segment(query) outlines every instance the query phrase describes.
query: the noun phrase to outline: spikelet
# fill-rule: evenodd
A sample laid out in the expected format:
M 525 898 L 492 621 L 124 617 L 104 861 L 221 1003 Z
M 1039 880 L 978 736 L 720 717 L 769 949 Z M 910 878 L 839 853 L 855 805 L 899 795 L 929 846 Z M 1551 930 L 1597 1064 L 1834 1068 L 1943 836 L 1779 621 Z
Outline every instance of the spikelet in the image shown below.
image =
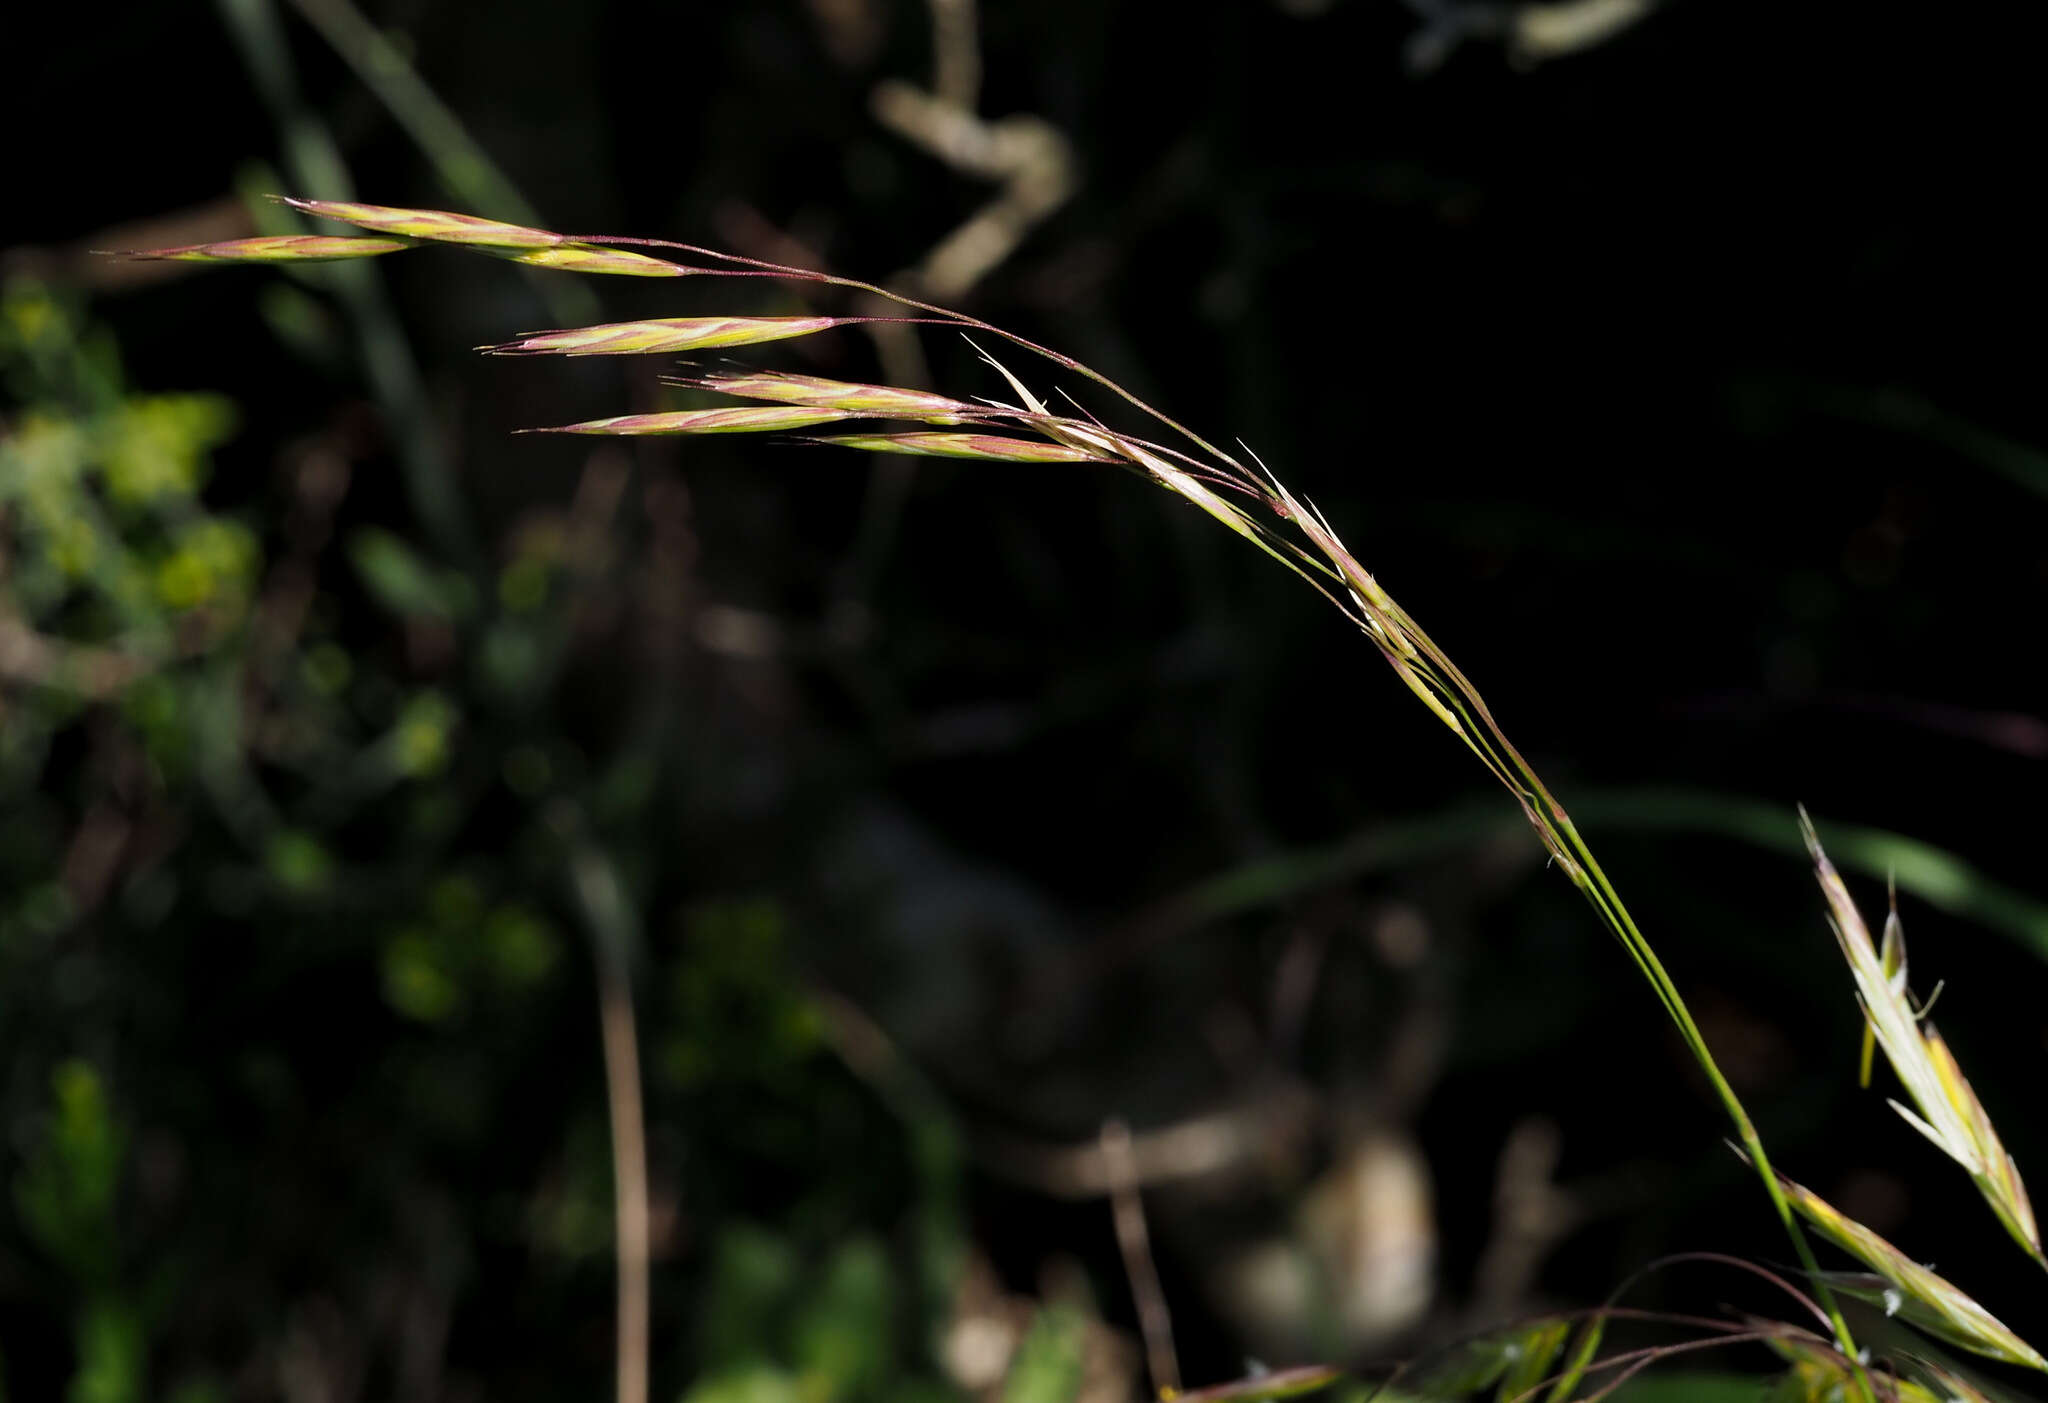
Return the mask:
M 280 197 L 280 202 L 299 212 L 387 234 L 413 239 L 501 248 L 545 249 L 569 242 L 559 234 L 451 212 L 382 206 L 355 202 Z
M 400 208 L 348 202 L 285 198 L 281 201 L 297 211 L 405 239 L 458 245 L 531 265 L 585 273 L 672 277 L 695 270 L 642 254 L 581 243 L 552 232 L 444 211 Z
M 325 262 L 383 255 L 413 246 L 407 241 L 388 238 L 287 235 L 267 236 L 148 250 L 119 251 L 116 256 L 134 260 L 159 260 L 222 263 L 258 263 Z
M 670 383 L 739 397 L 843 410 L 871 417 L 910 419 L 931 423 L 954 424 L 987 418 L 987 409 L 939 394 L 879 385 L 853 383 L 805 375 L 762 371 L 745 374 L 722 374 L 704 378 L 672 377 Z
M 124 258 L 212 262 L 319 262 L 378 256 L 429 242 L 445 243 L 530 265 L 581 273 L 665 277 L 683 276 L 700 270 L 634 252 L 579 242 L 554 233 L 442 211 L 404 209 L 355 203 L 282 198 L 282 202 L 300 212 L 366 228 L 383 237 L 344 237 L 309 235 L 266 236 L 190 246 L 119 252 Z
M 527 265 L 580 273 L 652 277 L 682 277 L 697 270 L 630 251 L 575 243 L 566 243 L 550 248 L 520 251 L 502 250 L 485 247 L 478 250 Z
M 1830 913 L 1830 922 L 1853 976 L 1868 1035 L 1879 1045 L 1918 1112 L 1893 1101 L 1891 1105 L 1905 1120 L 1966 1170 L 2006 1230 L 2036 1261 L 2048 1266 L 2035 1216 L 2017 1167 L 1942 1037 L 1912 1004 L 1903 934 L 1894 908 L 1887 919 L 1882 951 L 1874 946 L 1868 929 L 1837 870 L 1826 857 L 1811 822 L 1802 809 L 1800 822 Z
M 823 436 L 814 441 L 867 451 L 1023 463 L 1078 462 L 1112 462 L 1117 460 L 1063 444 L 1037 442 L 992 434 L 922 432 L 900 434 Z
M 1198 508 L 1232 531 L 1256 542 L 1264 540 L 1262 534 L 1246 513 L 1211 490 L 1187 471 L 1162 456 L 1124 438 L 1087 426 L 1069 423 L 1064 429 L 1070 440 L 1084 446 L 1095 440 L 1141 467 L 1158 483 Z
M 1790 1205 L 1820 1233 L 1856 1257 L 1887 1282 L 1896 1296 L 1886 1292 L 1883 1298 L 1888 1311 L 1898 1314 L 1920 1329 L 1955 1346 L 2000 1361 L 2048 1371 L 2048 1360 L 1961 1290 L 1929 1268 L 1911 1260 L 1890 1242 L 1846 1215 L 1809 1190 L 1780 1174 L 1778 1180 Z
M 711 316 L 632 321 L 530 333 L 509 342 L 477 348 L 493 355 L 557 354 L 571 356 L 660 353 L 755 344 L 808 335 L 843 324 L 850 319 L 823 316 L 746 317 Z
M 752 406 L 742 407 L 618 416 L 560 426 L 519 431 L 525 433 L 552 433 L 629 436 L 760 432 L 793 430 L 860 416 L 836 409 L 793 406 Z

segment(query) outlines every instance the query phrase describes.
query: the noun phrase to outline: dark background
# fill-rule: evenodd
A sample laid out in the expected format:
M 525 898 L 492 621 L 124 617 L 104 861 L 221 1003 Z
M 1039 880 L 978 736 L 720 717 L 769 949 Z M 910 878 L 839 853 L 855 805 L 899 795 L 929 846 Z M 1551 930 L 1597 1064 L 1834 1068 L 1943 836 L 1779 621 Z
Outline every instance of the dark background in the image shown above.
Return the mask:
M 159 609 L 177 643 L 145 681 L 94 697 L 16 668 L 0 684 L 0 1121 L 10 1193 L 0 1217 L 0 1363 L 8 1398 L 596 1397 L 611 1375 L 611 1188 L 592 951 L 624 950 L 636 985 L 655 1198 L 654 1391 L 805 1377 L 814 1397 L 957 1396 L 931 1351 L 963 1262 L 1031 1301 L 1082 1300 L 1119 1332 L 1134 1321 L 1106 1205 L 1049 1194 L 1032 1167 L 1117 1114 L 1142 1133 L 1233 1108 L 1264 1113 L 1232 1171 L 1147 1200 L 1190 1381 L 1234 1377 L 1250 1352 L 1385 1360 L 1550 1304 L 1587 1305 L 1662 1253 L 1706 1248 L 1778 1263 L 1789 1251 L 1647 990 L 1486 779 L 1330 609 L 1249 549 L 1143 484 L 1079 469 L 877 463 L 769 441 L 515 439 L 510 429 L 664 405 L 651 363 L 484 360 L 467 348 L 561 321 L 564 286 L 604 317 L 802 309 L 794 293 L 742 283 L 569 278 L 432 248 L 326 278 L 104 263 L 84 250 L 247 234 L 255 191 L 339 196 L 304 154 L 330 138 L 363 200 L 484 212 L 289 4 L 46 12 L 12 44 L 8 296 L 57 307 L 96 357 L 117 344 L 125 392 L 63 390 L 15 321 L 7 423 L 119 413 L 120 394 L 212 393 L 235 409 L 197 496 L 113 527 L 151 570 L 195 519 L 234 522 L 253 549 L 203 627 Z M 2039 1105 L 2048 908 L 2039 898 L 2048 455 L 2040 386 L 2040 18 L 2015 7 L 1672 2 L 1599 44 L 1551 55 L 1478 34 L 1432 67 L 1414 62 L 1421 17 L 1393 3 L 984 3 L 980 115 L 1034 114 L 1071 144 L 1075 192 L 958 302 L 1104 370 L 1220 442 L 1242 436 L 1461 663 L 1582 825 L 1695 1009 L 1782 1164 L 2039 1336 L 2040 1287 L 1954 1169 L 1854 1084 L 1855 1010 L 1792 825 L 1806 802 L 1873 914 L 1894 866 L 1921 989 L 1946 978 L 1942 1025 L 2024 1169 L 2048 1163 Z M 994 193 L 875 120 L 878 82 L 930 82 L 930 16 L 911 0 L 463 6 L 411 2 L 367 9 L 550 229 L 677 237 L 880 279 L 911 266 Z M 1264 1336 L 1219 1277 L 1248 1244 L 1278 1240 L 1366 1145 L 1395 1143 L 1427 1161 L 1438 1255 L 1424 1310 L 1363 1335 L 1309 1320 Z M 1569 1201 L 1531 1272 L 1483 1289 L 1502 1145 L 1549 1126 Z M 866 338 L 848 331 L 743 358 L 848 379 L 883 375 Z M 99 612 L 22 586 L 9 615 L 85 645 L 116 636 Z M 1685 1267 L 1642 1288 L 1641 1304 L 1707 1310 L 1749 1288 Z M 927 336 L 933 385 L 959 395 L 1004 393 L 966 348 Z M 19 500 L 0 507 L 0 599 L 46 541 Z M 630 918 L 606 923 L 580 877 L 615 878 Z M 868 1018 L 896 1051 L 863 1061 Z

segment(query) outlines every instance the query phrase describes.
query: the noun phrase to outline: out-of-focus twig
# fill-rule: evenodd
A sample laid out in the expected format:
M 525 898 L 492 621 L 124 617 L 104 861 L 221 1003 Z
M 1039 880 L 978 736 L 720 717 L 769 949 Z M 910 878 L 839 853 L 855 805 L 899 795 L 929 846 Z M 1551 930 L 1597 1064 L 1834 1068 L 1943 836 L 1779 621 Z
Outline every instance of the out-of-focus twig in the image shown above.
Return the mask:
M 882 42 L 886 26 L 882 0 L 807 0 L 807 6 L 819 31 L 822 43 L 833 60 L 842 68 L 860 68 L 872 61 Z
M 871 108 L 878 122 L 953 170 L 1000 186 L 993 197 L 887 283 L 922 297 L 950 300 L 964 295 L 1011 255 L 1034 228 L 1069 199 L 1075 186 L 1072 147 L 1060 131 L 1039 117 L 1022 113 L 990 122 L 976 113 L 982 77 L 975 0 L 928 0 L 933 46 L 932 78 L 928 90 L 895 78 L 880 82 L 871 94 Z M 841 571 L 828 630 L 848 643 L 865 638 L 868 601 L 918 470 L 911 459 L 895 458 L 873 464 L 853 542 Z M 883 319 L 866 326 L 889 384 L 925 386 L 931 381 L 914 326 Z M 826 266 L 814 253 L 799 256 L 787 247 L 793 241 L 749 208 L 734 206 L 728 213 L 727 237 L 742 248 L 779 249 L 766 256 L 810 267 Z
M 1520 1312 L 1545 1255 L 1582 1220 L 1581 1208 L 1574 1197 L 1558 1187 L 1553 1179 L 1561 1154 L 1561 1136 L 1557 1126 L 1547 1119 L 1532 1116 L 1515 1124 L 1499 1155 L 1493 1199 L 1493 1228 L 1474 1273 L 1473 1320 L 1490 1327 Z
M 1591 1222 L 1628 1212 L 1657 1196 L 1649 1175 L 1641 1169 L 1623 1164 L 1565 1184 L 1555 1178 L 1561 1158 L 1561 1135 L 1555 1123 L 1538 1115 L 1521 1120 L 1510 1130 L 1497 1162 L 1491 1231 L 1474 1271 L 1474 1287 L 1463 1328 L 1476 1334 L 1528 1315 L 1543 1261 L 1567 1238 Z
M 617 1403 L 646 1403 L 648 1391 L 650 1288 L 649 1196 L 635 1015 L 629 985 L 615 973 L 600 976 L 598 988 L 615 1172 L 615 1212 L 617 1224 Z
M 1516 10 L 1510 36 L 1510 55 L 1519 63 L 1532 64 L 1568 55 L 1602 44 L 1650 16 L 1660 0 L 1559 0 L 1555 3 L 1525 5 Z
M 1650 16 L 1663 0 L 1551 0 L 1547 3 L 1498 3 L 1494 0 L 1406 0 L 1407 6 L 1425 22 L 1407 43 L 1405 59 L 1411 72 L 1421 74 L 1437 69 L 1465 39 L 1494 40 L 1504 44 L 1511 61 L 1518 67 L 1530 67 L 1600 45 Z
M 975 0 L 929 0 L 934 52 L 930 90 L 894 78 L 878 84 L 871 96 L 871 111 L 884 126 L 957 171 L 1000 184 L 999 192 L 889 283 L 927 297 L 950 301 L 966 293 L 1009 257 L 1036 226 L 1068 200 L 1074 188 L 1073 156 L 1065 136 L 1042 118 L 1021 113 L 991 123 L 977 114 L 981 71 Z M 864 631 L 866 601 L 890 545 L 917 470 L 909 459 L 874 465 L 836 607 L 842 632 L 857 640 Z M 931 383 L 914 327 L 882 320 L 866 327 L 890 383 L 915 386 Z
M 1074 188 L 1071 150 L 1062 133 L 1042 119 L 1025 113 L 990 122 L 966 108 L 898 79 L 877 86 L 870 105 L 880 123 L 959 172 L 1002 183 L 997 195 L 936 244 L 914 268 L 895 281 L 914 281 L 921 295 L 946 300 L 960 297 L 1009 256 L 1032 229 L 1066 201 Z
M 933 93 L 939 100 L 962 110 L 971 111 L 978 106 L 981 82 L 981 67 L 976 0 L 929 0 L 933 45 Z
M 1170 1398 L 1180 1391 L 1180 1377 L 1173 1339 L 1171 1318 L 1151 1250 L 1141 1195 L 1137 1182 L 1130 1130 L 1122 1120 L 1113 1118 L 1105 1122 L 1099 1135 L 1103 1162 L 1108 1173 L 1115 1230 L 1145 1344 L 1147 1363 L 1157 1397 Z

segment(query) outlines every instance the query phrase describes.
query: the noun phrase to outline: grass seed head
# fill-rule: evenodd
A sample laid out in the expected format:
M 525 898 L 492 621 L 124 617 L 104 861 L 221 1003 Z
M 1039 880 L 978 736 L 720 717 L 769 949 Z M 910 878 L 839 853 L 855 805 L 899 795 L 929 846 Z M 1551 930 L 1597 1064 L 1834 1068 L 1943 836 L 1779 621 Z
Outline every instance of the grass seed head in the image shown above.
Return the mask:
M 119 251 L 118 256 L 135 260 L 165 260 L 216 263 L 258 263 L 323 262 L 375 256 L 399 251 L 412 246 L 409 242 L 394 238 L 288 235 L 252 237 L 234 240 L 148 250 Z
M 785 404 L 827 407 L 877 417 L 912 419 L 935 423 L 958 423 L 985 417 L 986 409 L 942 395 L 887 386 L 846 382 L 812 376 L 766 371 L 738 375 L 724 374 L 697 379 L 678 379 L 674 383 L 745 398 L 770 400 Z
M 1775 1185 L 1746 1113 L 1721 1075 L 1677 993 L 1639 933 L 1565 817 L 1494 723 L 1477 692 L 1344 548 L 1328 524 L 1273 482 L 1261 482 L 1232 458 L 1107 378 L 1042 346 L 1010 336 L 1016 344 L 1098 383 L 1181 434 L 1215 461 L 1192 472 L 1120 434 L 1052 414 L 1019 378 L 983 352 L 1021 400 L 1021 412 L 975 410 L 970 424 L 1005 417 L 1052 440 L 1040 442 L 984 432 L 852 435 L 820 439 L 870 451 L 946 456 L 1007 463 L 1104 462 L 1134 464 L 1313 584 L 1364 628 L 1404 681 L 1501 778 L 1649 978 L 1707 1071 L 1766 1181 Z M 151 256 L 230 261 L 367 255 L 394 251 L 409 241 L 445 242 L 541 266 L 662 276 L 704 271 L 549 232 L 452 213 L 339 202 L 287 200 L 300 213 L 351 223 L 383 238 L 258 240 L 156 252 Z M 701 317 L 635 321 L 534 333 L 484 350 L 500 354 L 643 354 L 745 345 L 802 336 L 867 317 Z M 1799 1189 L 1802 1214 L 1831 1216 L 1845 1246 L 1938 1300 L 1961 1321 L 1959 1330 L 1994 1356 L 2048 1369 L 2048 1363 L 1952 1287 Z M 777 401 L 787 411 L 926 418 L 955 414 L 957 401 L 930 402 L 908 391 L 787 377 L 743 376 L 728 380 L 728 393 Z M 1955 1125 L 1983 1121 L 1957 1109 L 1910 1017 L 1904 1034 L 1872 1017 L 1874 1034 L 1897 1064 L 1909 1047 L 1918 1051 L 1925 1073 L 1917 1083 L 1900 1068 L 1928 1120 L 1921 1125 L 1988 1182 L 2010 1159 L 1988 1155 Z M 628 416 L 567 426 L 557 432 L 600 433 L 736 431 L 741 414 L 771 411 L 702 411 L 696 416 Z M 1847 931 L 1862 925 L 1815 843 L 1817 859 L 1841 935 L 1869 1010 L 1890 1006 L 1881 993 L 1892 977 L 1873 952 L 1867 981 Z M 1313 550 L 1282 538 L 1211 489 L 1208 481 L 1243 487 L 1306 533 Z M 1551 1398 L 1559 1400 L 1574 1389 L 1598 1340 L 1598 1330 L 1587 1333 Z M 1009 335 L 959 314 L 896 296 L 917 318 Z M 2000 1214 L 2016 1234 L 2033 1229 L 2014 1173 Z M 875 292 L 871 284 L 781 268 L 786 277 Z M 1829 1306 L 1842 1350 L 1855 1353 L 1847 1327 Z M 1803 1260 L 1812 1265 L 1803 1236 L 1792 1234 Z M 774 424 L 749 421 L 745 427 L 789 427 L 788 417 Z M 1945 1084 L 1968 1091 L 1957 1074 Z M 1856 1393 L 1869 1397 L 1859 1370 Z
M 678 277 L 697 271 L 674 263 L 625 250 L 573 243 L 566 243 L 546 248 L 519 250 L 488 248 L 482 250 L 526 265 L 579 273 L 655 277 Z
M 1112 462 L 1117 460 L 1061 444 L 1035 442 L 996 434 L 919 432 L 899 434 L 824 436 L 815 441 L 866 451 L 1022 463 L 1081 462 Z
M 545 249 L 572 242 L 559 234 L 446 211 L 400 208 L 350 202 L 281 197 L 281 202 L 302 213 L 410 239 L 509 249 Z
M 1242 510 L 1216 494 L 1187 471 L 1162 456 L 1126 439 L 1092 427 L 1068 422 L 1063 424 L 1065 438 L 1084 447 L 1100 442 L 1102 451 L 1112 451 L 1141 467 L 1158 483 L 1198 508 L 1232 531 L 1255 541 L 1263 541 L 1262 533 Z
M 1891 1103 L 1902 1117 L 1967 1171 L 2009 1234 L 2037 1261 L 2048 1265 L 2029 1198 L 2013 1159 L 2004 1148 L 1989 1117 L 1943 1039 L 1912 1003 L 1903 933 L 1894 910 L 1887 921 L 1882 950 L 1877 947 L 1842 878 L 1825 855 L 1809 818 L 1801 811 L 1802 827 L 1830 913 L 1830 922 L 1852 974 L 1869 1035 L 1879 1045 L 1914 1106 Z
M 695 270 L 643 254 L 581 243 L 552 232 L 444 211 L 401 208 L 348 202 L 311 200 L 286 197 L 282 202 L 299 212 L 413 240 L 459 245 L 531 265 L 581 273 L 668 277 L 681 276 Z
M 492 355 L 557 354 L 569 356 L 660 353 L 756 344 L 813 334 L 844 323 L 850 319 L 825 316 L 733 317 L 714 316 L 633 321 L 531 333 L 509 342 L 479 348 Z
M 655 413 L 604 418 L 556 427 L 527 430 L 521 432 L 627 436 L 761 432 L 799 429 L 859 416 L 838 409 L 789 406 L 751 406 L 692 411 Z
M 2044 1265 L 2042 1243 L 2030 1200 L 2012 1155 L 2005 1150 L 1988 1115 L 1935 1026 L 1923 1021 L 1922 1036 L 1926 1051 L 1949 1102 L 1966 1123 L 1983 1168 L 1974 1175 L 1982 1193 L 2010 1235 Z M 1926 1134 L 1929 1127 L 1894 1102 L 1894 1109 Z

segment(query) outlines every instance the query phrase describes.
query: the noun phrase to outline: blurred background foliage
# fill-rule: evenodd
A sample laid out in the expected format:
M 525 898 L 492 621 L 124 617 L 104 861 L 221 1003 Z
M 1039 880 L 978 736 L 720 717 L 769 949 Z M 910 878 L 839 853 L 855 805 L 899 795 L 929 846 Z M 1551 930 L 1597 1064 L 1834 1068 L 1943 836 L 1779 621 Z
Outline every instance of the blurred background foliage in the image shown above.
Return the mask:
M 1388 1360 L 1548 1307 L 1587 1305 L 1661 1253 L 1702 1247 L 1776 1260 L 1785 1249 L 1656 1008 L 1500 799 L 1319 602 L 1235 542 L 1141 488 L 1076 472 L 851 462 L 758 441 L 586 447 L 509 430 L 671 404 L 652 364 L 483 362 L 469 346 L 599 316 L 803 310 L 792 291 L 566 278 L 440 250 L 289 273 L 111 263 L 89 251 L 290 230 L 265 191 L 461 209 L 561 229 L 679 237 L 918 287 L 1082 357 L 1212 435 L 1241 435 L 1329 518 L 1462 663 L 1591 832 L 1786 1167 L 2040 1337 L 2048 1312 L 1945 1164 L 1853 1085 L 1855 1013 L 1792 829 L 1804 799 L 1870 900 L 1894 870 L 1921 969 L 1950 980 L 1943 1023 L 2023 1168 L 2048 1163 L 2037 1105 L 2048 916 L 2039 873 L 2048 435 L 2028 334 L 2043 321 L 2034 184 L 2041 19 L 2007 6 L 1313 0 L 430 4 L 229 0 L 38 13 L 8 95 L 15 187 L 0 262 L 0 1394 L 21 1400 L 510 1400 L 594 1396 L 613 1371 L 614 1159 L 599 992 L 631 987 L 645 1111 L 654 1396 L 703 1403 L 1131 1399 L 1147 1386 L 1100 1128 L 1122 1117 L 1188 1381 L 1284 1362 Z M 763 357 L 792 370 L 1000 393 L 968 348 L 843 333 Z M 1642 1285 L 1639 1304 L 1709 1310 L 1744 1286 L 1684 1268 Z

